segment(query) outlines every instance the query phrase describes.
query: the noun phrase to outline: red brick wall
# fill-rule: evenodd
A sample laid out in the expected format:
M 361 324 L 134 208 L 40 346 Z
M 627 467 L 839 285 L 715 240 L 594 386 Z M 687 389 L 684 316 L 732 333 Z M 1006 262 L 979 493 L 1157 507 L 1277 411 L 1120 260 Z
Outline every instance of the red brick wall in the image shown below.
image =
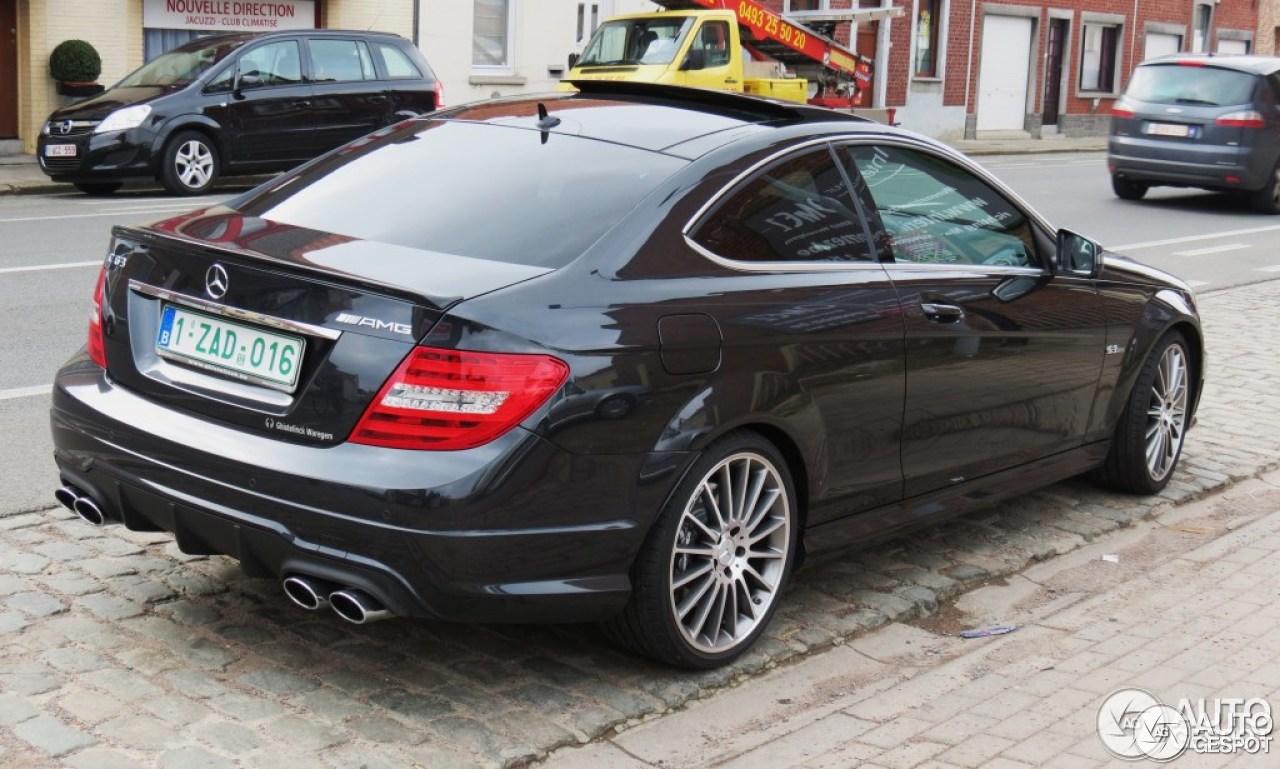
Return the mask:
M 975 111 L 984 6 L 1004 5 L 1036 8 L 1039 12 L 1033 47 L 1034 84 L 1034 112 L 1040 112 L 1044 86 L 1044 57 L 1049 21 L 1048 8 L 1073 10 L 1064 66 L 1067 71 L 1063 114 L 1109 113 L 1113 98 L 1102 96 L 1095 111 L 1092 95 L 1077 97 L 1083 11 L 1125 16 L 1119 48 L 1121 61 L 1116 91 L 1121 91 L 1142 54 L 1147 21 L 1163 22 L 1185 27 L 1184 48 L 1191 45 L 1193 0 L 1137 0 L 1136 11 L 1133 2 L 1124 0 L 1052 0 L 1042 3 L 1028 3 L 974 0 L 951 0 L 946 25 L 947 42 L 944 81 L 943 105 L 958 106 L 968 103 L 970 115 Z M 886 106 L 905 106 L 911 78 L 911 16 L 914 4 L 911 0 L 897 0 L 905 13 L 889 22 L 891 47 L 885 65 L 877 75 L 886 78 Z M 1213 19 L 1213 29 L 1255 30 L 1257 24 L 1257 0 L 1219 0 Z M 849 45 L 849 24 L 838 24 L 836 34 L 838 42 Z M 762 0 L 763 4 L 781 14 L 784 5 L 783 0 Z M 831 8 L 851 8 L 856 0 L 832 0 Z M 971 13 L 973 20 L 973 51 L 969 50 Z M 1210 43 L 1216 48 L 1216 34 Z

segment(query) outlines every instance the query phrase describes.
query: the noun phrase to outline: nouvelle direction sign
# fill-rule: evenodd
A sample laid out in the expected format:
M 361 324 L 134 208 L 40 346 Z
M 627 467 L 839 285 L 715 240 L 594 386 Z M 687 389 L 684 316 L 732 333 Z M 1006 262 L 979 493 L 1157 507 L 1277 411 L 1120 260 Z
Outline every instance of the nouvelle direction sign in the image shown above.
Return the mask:
M 188 29 L 242 31 L 267 31 L 315 28 L 315 0 L 276 0 L 272 2 L 257 2 L 250 0 L 144 0 L 144 26 L 153 29 Z

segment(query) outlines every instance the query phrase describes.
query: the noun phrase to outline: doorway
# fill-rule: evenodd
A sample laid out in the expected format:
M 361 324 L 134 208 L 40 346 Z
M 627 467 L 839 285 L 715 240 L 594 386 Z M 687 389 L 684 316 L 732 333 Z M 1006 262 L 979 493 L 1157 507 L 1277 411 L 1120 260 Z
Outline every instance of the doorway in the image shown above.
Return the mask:
M 1069 39 L 1069 19 L 1052 18 L 1049 23 L 1046 53 L 1045 86 L 1043 98 L 1042 126 L 1054 126 L 1058 124 L 1065 52 Z
M 979 69 L 979 96 L 976 121 L 976 130 L 1024 130 L 1027 107 L 1028 84 L 1030 74 L 1033 22 L 1032 18 L 1017 16 L 987 15 L 983 20 Z
M 879 21 L 857 24 L 856 52 L 878 63 L 877 54 L 879 31 Z M 853 101 L 853 105 L 857 107 L 872 107 L 875 99 L 875 80 L 877 76 L 876 67 L 872 66 L 871 80 L 860 84 L 860 88 Z
M 18 102 L 17 15 L 16 0 L 0 0 L 0 139 L 12 139 L 18 137 Z

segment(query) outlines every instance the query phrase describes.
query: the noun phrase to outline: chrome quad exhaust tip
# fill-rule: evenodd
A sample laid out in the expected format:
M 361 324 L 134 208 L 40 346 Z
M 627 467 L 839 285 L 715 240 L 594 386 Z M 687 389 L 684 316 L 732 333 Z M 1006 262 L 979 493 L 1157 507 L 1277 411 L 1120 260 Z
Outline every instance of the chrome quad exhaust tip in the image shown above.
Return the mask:
M 334 589 L 333 585 L 308 577 L 300 575 L 292 575 L 285 578 L 282 582 L 283 589 L 288 598 L 296 605 L 308 611 L 315 611 L 329 606 L 329 593 Z
M 95 526 L 101 526 L 107 522 L 108 518 L 102 507 L 90 496 L 77 487 L 70 484 L 66 484 L 55 490 L 54 495 L 59 504 L 77 514 L 82 520 Z
M 327 597 L 331 607 L 341 618 L 354 624 L 364 624 L 394 617 L 393 613 L 385 608 L 375 599 L 363 591 L 355 588 L 346 588 L 332 593 Z

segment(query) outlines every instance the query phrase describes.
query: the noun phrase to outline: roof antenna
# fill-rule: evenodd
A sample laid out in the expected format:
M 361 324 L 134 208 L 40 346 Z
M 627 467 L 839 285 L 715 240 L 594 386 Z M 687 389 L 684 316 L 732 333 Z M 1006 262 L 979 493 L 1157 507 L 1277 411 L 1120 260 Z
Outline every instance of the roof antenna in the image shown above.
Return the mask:
M 561 118 L 550 116 L 544 103 L 538 101 L 537 108 L 539 118 L 535 125 L 541 132 L 541 141 L 544 145 L 547 142 L 550 131 L 561 124 Z
M 384 8 L 380 8 L 378 13 L 370 24 L 366 31 L 372 31 L 374 25 L 379 21 L 385 7 Z

